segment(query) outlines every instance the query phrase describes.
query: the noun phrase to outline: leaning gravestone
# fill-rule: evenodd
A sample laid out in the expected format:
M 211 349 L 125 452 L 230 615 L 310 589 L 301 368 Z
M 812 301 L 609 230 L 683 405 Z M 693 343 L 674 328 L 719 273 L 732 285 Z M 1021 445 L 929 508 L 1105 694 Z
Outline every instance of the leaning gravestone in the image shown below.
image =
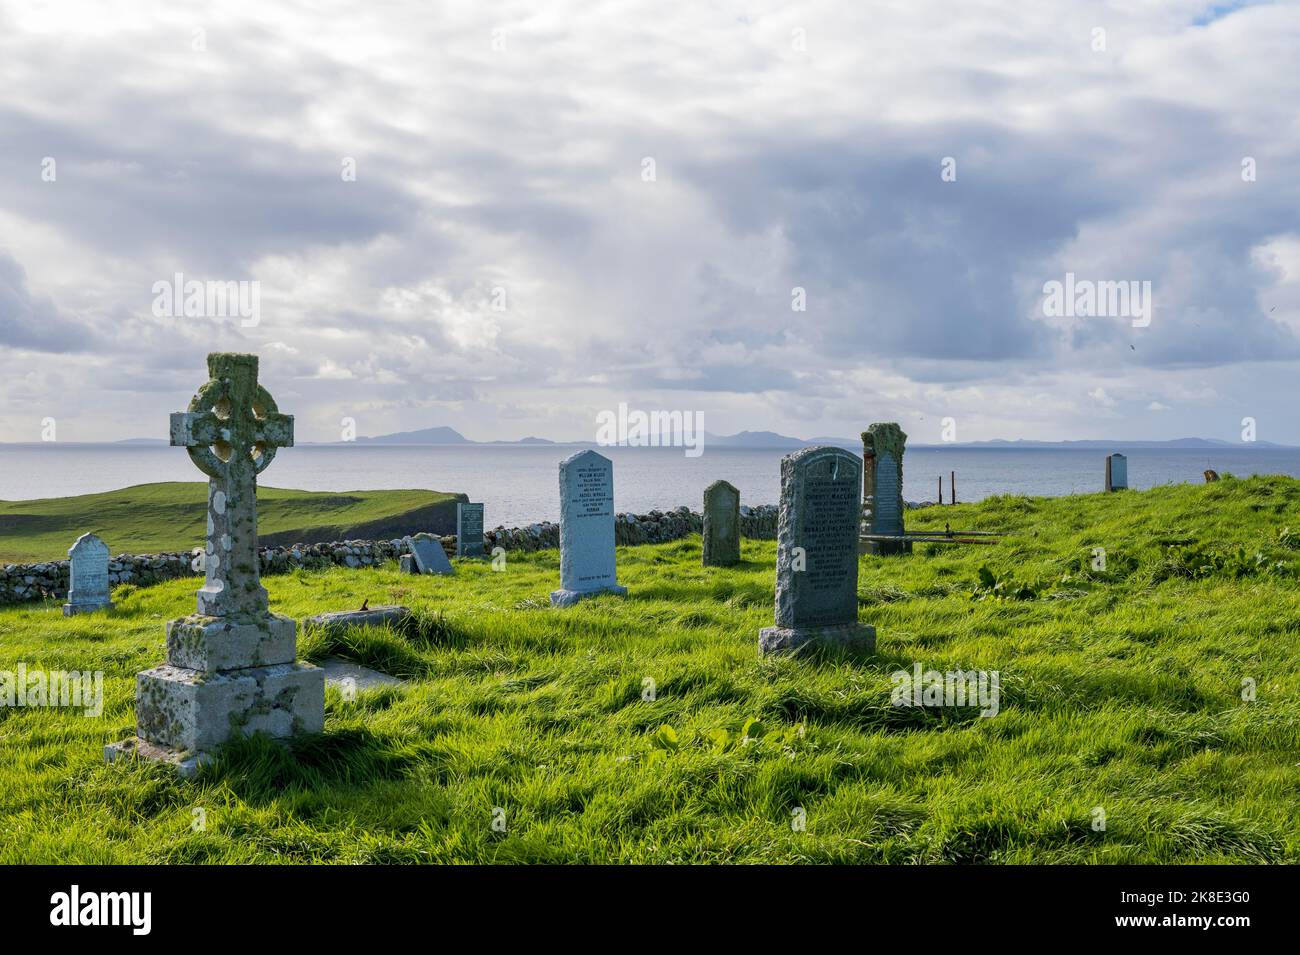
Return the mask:
M 268 391 L 257 383 L 258 358 L 253 355 L 214 353 L 207 356 L 210 379 L 191 400 L 188 411 L 171 416 L 171 445 L 185 447 L 196 466 L 209 476 L 207 538 L 203 556 L 204 584 L 197 592 L 197 613 L 167 624 L 167 662 L 137 675 L 136 736 L 104 748 L 107 759 L 130 754 L 171 762 L 185 775 L 192 775 L 217 746 L 234 737 L 261 732 L 275 739 L 322 731 L 324 723 L 324 673 L 318 667 L 296 663 L 296 624 L 292 619 L 269 612 L 267 592 L 260 584 L 256 508 L 256 478 L 272 461 L 278 448 L 293 446 L 293 417 L 280 414 Z
M 551 604 L 558 607 L 568 606 L 583 598 L 602 593 L 627 594 L 626 588 L 617 584 L 616 568 L 612 470 L 612 462 L 594 451 L 588 450 L 573 455 L 559 465 L 559 482 L 561 501 L 560 539 L 561 559 L 561 589 L 551 593 Z
M 709 485 L 704 492 L 703 513 L 703 566 L 729 566 L 738 563 L 740 558 L 739 529 L 740 525 L 739 504 L 740 497 L 738 489 L 726 481 L 718 480 Z
M 92 533 L 87 533 L 78 538 L 69 550 L 69 578 L 70 584 L 67 601 L 63 606 L 63 614 L 67 616 L 114 607 L 109 595 L 108 568 L 109 548 L 99 537 Z
M 875 648 L 875 627 L 859 625 L 857 596 L 859 505 L 863 463 L 850 452 L 834 447 L 812 447 L 783 457 L 781 468 L 781 494 L 778 531 L 775 626 L 760 631 L 759 646 L 761 654 L 797 651 L 810 644 L 837 646 L 869 652 Z
M 1127 475 L 1127 461 L 1126 456 L 1120 453 L 1114 453 L 1107 456 L 1105 472 L 1105 488 L 1107 492 L 1120 490 L 1128 488 Z
M 863 496 L 862 516 L 865 533 L 884 535 L 904 535 L 903 463 L 906 435 L 896 423 L 874 423 L 861 435 L 863 442 Z M 911 541 L 864 541 L 863 553 L 883 554 L 911 553 Z
M 485 556 L 483 529 L 484 519 L 484 505 L 480 503 L 457 503 L 457 535 L 456 552 L 458 557 L 480 558 Z
M 415 572 L 421 574 L 453 574 L 454 570 L 439 539 L 428 533 L 421 533 L 409 538 L 409 548 L 414 560 Z

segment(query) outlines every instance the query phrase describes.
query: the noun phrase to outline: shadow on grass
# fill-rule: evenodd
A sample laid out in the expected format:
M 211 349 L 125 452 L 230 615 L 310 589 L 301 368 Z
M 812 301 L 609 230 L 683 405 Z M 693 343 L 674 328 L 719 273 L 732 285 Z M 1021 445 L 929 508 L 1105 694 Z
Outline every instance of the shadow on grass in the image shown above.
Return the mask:
M 293 739 L 286 743 L 278 742 L 260 734 L 230 741 L 219 752 L 218 759 L 203 771 L 204 780 L 223 781 L 242 799 L 250 803 L 266 803 L 293 791 L 311 791 L 333 786 L 371 785 L 376 781 L 402 779 L 427 754 L 423 746 L 384 738 L 362 728 L 347 728 Z

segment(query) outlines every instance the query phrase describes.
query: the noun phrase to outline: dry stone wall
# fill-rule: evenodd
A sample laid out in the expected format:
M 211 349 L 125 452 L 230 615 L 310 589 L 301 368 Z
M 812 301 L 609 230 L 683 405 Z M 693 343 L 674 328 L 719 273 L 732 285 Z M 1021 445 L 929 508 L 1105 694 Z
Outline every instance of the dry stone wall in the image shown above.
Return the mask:
M 337 565 L 358 568 L 381 565 L 409 552 L 404 539 L 376 541 L 347 541 L 258 548 L 261 574 L 287 573 L 300 567 L 314 569 Z M 0 566 L 0 605 L 66 597 L 69 584 L 69 561 L 61 560 Z M 702 515 L 682 507 L 667 512 L 653 511 L 645 515 L 617 514 L 615 524 L 616 545 L 633 545 L 667 542 L 702 532 Z M 108 578 L 110 587 L 122 584 L 148 585 L 176 578 L 202 575 L 192 567 L 195 557 L 187 552 L 137 555 L 118 555 L 109 559 Z M 515 528 L 500 527 L 483 533 L 488 554 L 498 545 L 507 551 L 531 551 L 559 548 L 559 524 L 544 522 Z M 741 508 L 741 535 L 754 539 L 776 539 L 778 509 L 774 504 Z M 440 538 L 449 556 L 455 556 L 455 535 Z

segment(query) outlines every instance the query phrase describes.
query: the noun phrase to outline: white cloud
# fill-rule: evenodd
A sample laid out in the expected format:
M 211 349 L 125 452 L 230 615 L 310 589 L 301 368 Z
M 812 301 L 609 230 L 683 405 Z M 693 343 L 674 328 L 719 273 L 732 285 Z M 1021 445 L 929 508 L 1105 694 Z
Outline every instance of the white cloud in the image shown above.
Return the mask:
M 1115 437 L 1225 436 L 1241 406 L 1273 406 L 1289 394 L 1300 350 L 1300 140 L 1291 120 L 1300 74 L 1282 67 L 1300 37 L 1294 5 L 1256 5 L 1197 24 L 1207 4 L 1185 0 L 1095 9 L 1062 0 L 955 5 L 946 2 L 650 4 L 347 4 L 227 3 L 206 16 L 156 0 L 33 5 L 0 0 L 0 265 L 0 431 L 0 440 L 29 437 L 34 414 L 58 406 L 68 435 L 127 437 L 182 405 L 199 381 L 208 349 L 256 350 L 283 409 L 299 415 L 301 439 L 334 439 L 337 408 L 371 408 L 389 430 L 449 423 L 473 437 L 586 436 L 595 409 L 630 403 L 706 411 L 711 429 L 852 435 L 874 418 L 894 418 L 923 431 L 957 415 L 963 438 L 1095 436 L 1100 407 Z M 1041 284 L 1069 270 L 1093 279 L 1151 279 L 1158 308 L 1149 329 L 1104 320 L 1043 321 Z M 198 279 L 260 281 L 262 324 L 154 318 L 148 310 L 150 284 L 179 270 Z M 808 289 L 808 312 L 790 311 L 792 286 Z M 1123 415 L 1114 410 L 1131 399 L 1161 416 Z M 40 180 L 42 156 L 58 158 L 57 182 Z M 939 181 L 942 157 L 957 158 L 957 182 Z M 1241 180 L 1240 157 L 1257 159 L 1258 181 Z M 656 158 L 657 182 L 641 181 L 643 156 Z M 1107 27 L 1107 50 L 1091 49 L 1096 24 Z M 340 177 L 344 157 L 356 159 L 356 182 Z M 504 312 L 490 306 L 496 287 L 508 293 Z

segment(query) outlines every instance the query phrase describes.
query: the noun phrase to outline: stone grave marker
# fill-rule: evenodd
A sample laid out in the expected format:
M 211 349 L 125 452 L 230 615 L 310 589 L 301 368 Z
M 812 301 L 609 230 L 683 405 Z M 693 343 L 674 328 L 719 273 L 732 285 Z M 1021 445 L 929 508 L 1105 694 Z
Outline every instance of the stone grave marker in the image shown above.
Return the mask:
M 723 479 L 712 483 L 704 490 L 703 513 L 703 554 L 702 561 L 704 566 L 732 566 L 740 561 L 740 497 L 738 489 Z
M 409 547 L 414 560 L 415 571 L 420 574 L 453 574 L 454 570 L 447 557 L 446 552 L 438 538 L 428 533 L 421 533 L 409 538 Z
M 332 636 L 338 636 L 353 626 L 370 627 L 386 627 L 402 628 L 410 618 L 411 612 L 409 608 L 403 605 L 378 605 L 361 610 L 328 612 L 305 618 L 302 622 L 305 627 L 318 627 Z
M 552 606 L 568 606 L 586 597 L 601 593 L 626 594 L 626 588 L 616 584 L 615 523 L 613 494 L 612 461 L 594 451 L 587 450 L 572 455 L 559 465 L 559 482 L 561 501 L 560 539 L 561 559 L 561 589 L 551 593 Z
M 457 503 L 457 538 L 456 551 L 458 557 L 480 558 L 486 556 L 484 541 L 484 503 Z
M 834 447 L 811 447 L 783 457 L 781 468 L 781 490 L 778 537 L 775 626 L 760 631 L 759 644 L 760 654 L 795 652 L 811 644 L 845 647 L 870 653 L 875 648 L 875 628 L 858 624 L 858 547 L 862 462 L 850 452 Z
M 903 463 L 906 435 L 896 423 L 874 423 L 862 434 L 863 446 L 863 464 L 862 519 L 865 532 L 870 534 L 904 535 Z M 911 543 L 903 541 L 864 541 L 862 552 L 882 555 L 911 552 Z
M 260 584 L 256 500 L 256 476 L 272 462 L 278 448 L 293 446 L 293 417 L 279 413 L 275 401 L 257 381 L 258 356 L 215 352 L 208 356 L 209 381 L 200 388 L 186 411 L 171 416 L 171 445 L 185 447 L 196 466 L 209 477 L 207 535 L 203 558 L 204 584 L 197 592 L 197 613 L 167 624 L 167 662 L 137 675 L 136 736 L 104 748 L 108 760 L 130 754 L 171 762 L 185 775 L 192 775 L 216 747 L 235 736 L 261 732 L 275 739 L 322 731 L 324 723 L 324 672 L 317 667 L 296 662 L 296 624 L 292 619 L 269 612 L 267 592 Z
M 1112 453 L 1106 457 L 1105 480 L 1105 488 L 1107 492 L 1127 489 L 1128 485 L 1127 476 L 1127 461 L 1126 456 L 1120 453 Z
M 69 590 L 63 613 L 67 616 L 113 607 L 109 592 L 108 570 L 109 548 L 96 534 L 86 533 L 79 537 L 69 550 Z

